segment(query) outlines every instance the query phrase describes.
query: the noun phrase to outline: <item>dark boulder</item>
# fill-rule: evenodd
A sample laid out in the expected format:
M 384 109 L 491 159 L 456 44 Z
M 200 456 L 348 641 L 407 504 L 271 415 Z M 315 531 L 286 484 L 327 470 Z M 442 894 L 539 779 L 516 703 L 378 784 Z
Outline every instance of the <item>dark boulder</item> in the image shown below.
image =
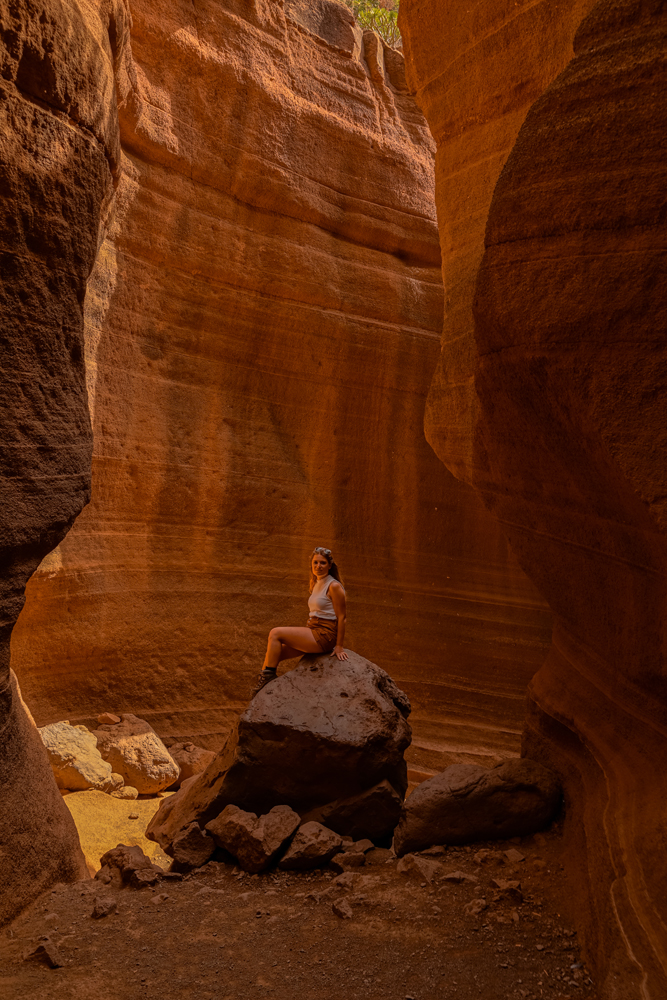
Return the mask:
M 146 835 L 167 850 L 176 837 L 195 821 L 203 828 L 231 804 L 261 816 L 277 805 L 288 805 L 301 815 L 330 802 L 353 797 L 386 780 L 401 799 L 408 785 L 404 753 L 412 740 L 408 718 L 410 703 L 385 671 L 351 651 L 347 662 L 328 655 L 304 656 L 297 667 L 263 688 L 244 711 L 222 750 L 204 771 L 162 804 L 149 826 Z
M 528 759 L 517 759 L 504 762 L 491 769 L 470 765 L 454 765 L 419 785 L 407 800 L 394 836 L 394 848 L 399 856 L 437 844 L 459 845 L 481 840 L 503 839 L 531 834 L 545 827 L 553 820 L 561 801 L 561 787 L 555 775 L 542 765 Z
M 303 817 L 304 821 L 316 821 L 343 836 L 351 837 L 355 840 L 368 839 L 376 843 L 381 843 L 390 838 L 399 821 L 403 806 L 403 797 L 397 793 L 389 781 L 385 780 L 358 795 L 332 802 L 313 810 Z

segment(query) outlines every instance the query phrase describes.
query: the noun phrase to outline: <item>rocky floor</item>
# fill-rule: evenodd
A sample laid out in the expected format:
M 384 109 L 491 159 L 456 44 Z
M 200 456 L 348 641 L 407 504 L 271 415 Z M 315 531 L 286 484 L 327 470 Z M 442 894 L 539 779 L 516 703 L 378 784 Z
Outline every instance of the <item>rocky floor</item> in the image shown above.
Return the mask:
M 435 860 L 431 883 L 415 872 L 403 874 L 391 851 L 376 849 L 368 853 L 365 868 L 339 876 L 331 872 L 248 875 L 231 866 L 214 862 L 182 879 L 153 888 L 113 890 L 94 881 L 56 888 L 15 921 L 0 937 L 0 995 L 6 1000 L 120 1000 L 142 998 L 149 1000 L 247 1000 L 300 998 L 318 1000 L 479 1000 L 596 999 L 596 991 L 581 961 L 568 909 L 568 884 L 560 863 L 561 841 L 558 829 L 526 840 L 448 849 Z M 24 958 L 47 935 L 63 965 L 52 969 L 45 957 Z M 96 898 L 117 900 L 117 911 L 97 920 L 91 917 Z

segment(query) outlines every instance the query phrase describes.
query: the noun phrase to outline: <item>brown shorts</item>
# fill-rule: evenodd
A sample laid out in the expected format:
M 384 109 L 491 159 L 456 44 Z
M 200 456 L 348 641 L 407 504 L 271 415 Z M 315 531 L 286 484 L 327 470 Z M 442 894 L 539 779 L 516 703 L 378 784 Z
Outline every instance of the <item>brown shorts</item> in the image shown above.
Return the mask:
M 315 640 L 325 654 L 333 651 L 336 644 L 337 638 L 338 625 L 337 621 L 315 617 L 308 618 L 307 626 L 312 632 Z

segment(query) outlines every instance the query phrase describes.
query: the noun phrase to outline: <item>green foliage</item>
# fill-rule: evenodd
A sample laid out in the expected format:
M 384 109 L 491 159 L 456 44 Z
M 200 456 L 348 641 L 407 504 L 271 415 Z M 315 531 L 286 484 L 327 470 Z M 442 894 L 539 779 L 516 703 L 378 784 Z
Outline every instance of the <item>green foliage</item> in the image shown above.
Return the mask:
M 399 0 L 349 0 L 345 0 L 346 4 L 353 12 L 360 26 L 365 30 L 374 30 L 389 46 L 399 49 L 403 46 L 397 22 Z

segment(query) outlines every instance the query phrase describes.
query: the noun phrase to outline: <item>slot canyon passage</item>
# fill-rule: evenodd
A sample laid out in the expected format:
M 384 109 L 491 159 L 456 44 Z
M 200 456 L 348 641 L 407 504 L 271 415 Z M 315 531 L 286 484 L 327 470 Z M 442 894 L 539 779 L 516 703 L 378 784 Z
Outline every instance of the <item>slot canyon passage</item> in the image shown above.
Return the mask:
M 603 1000 L 663 1000 L 667 995 L 665 829 L 661 764 L 665 756 L 665 133 L 667 6 L 660 0 L 525 0 L 464 5 L 435 0 L 400 0 L 403 55 L 390 48 L 334 0 L 0 0 L 2 219 L 2 712 L 0 852 L 3 981 L 11 996 L 340 996 L 382 998 L 595 996 Z M 331 873 L 246 875 L 217 860 L 157 891 L 122 889 L 117 913 L 90 923 L 94 892 L 67 800 L 101 792 L 59 793 L 37 728 L 65 720 L 94 730 L 101 711 L 145 718 L 168 745 L 181 740 L 218 752 L 247 702 L 270 626 L 304 622 L 309 551 L 329 544 L 340 561 L 350 601 L 346 645 L 388 672 L 412 703 L 412 743 L 405 753 L 412 787 L 451 764 L 491 766 L 520 754 L 551 769 L 564 785 L 564 812 L 553 829 L 517 844 L 450 846 L 443 856 L 453 884 L 398 871 L 387 846 L 370 850 L 347 920 L 331 911 Z M 512 910 L 475 907 L 474 885 L 488 897 L 497 862 L 504 891 L 534 900 Z M 62 968 L 21 960 L 29 935 L 57 940 Z M 594 983 L 560 975 L 554 940 L 575 970 L 574 927 Z M 108 804 L 148 822 L 147 801 L 108 798 Z M 513 948 L 532 947 L 532 961 L 517 971 Z

